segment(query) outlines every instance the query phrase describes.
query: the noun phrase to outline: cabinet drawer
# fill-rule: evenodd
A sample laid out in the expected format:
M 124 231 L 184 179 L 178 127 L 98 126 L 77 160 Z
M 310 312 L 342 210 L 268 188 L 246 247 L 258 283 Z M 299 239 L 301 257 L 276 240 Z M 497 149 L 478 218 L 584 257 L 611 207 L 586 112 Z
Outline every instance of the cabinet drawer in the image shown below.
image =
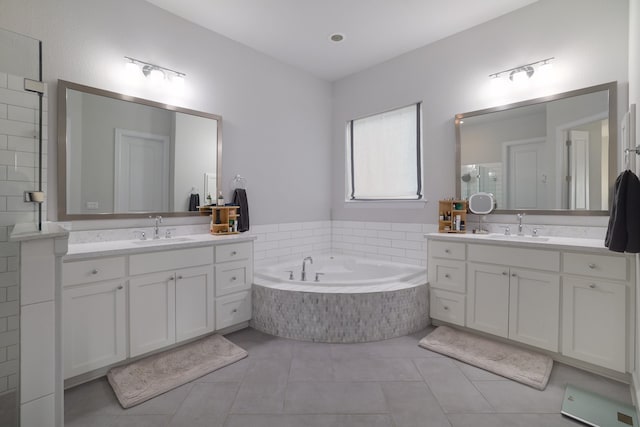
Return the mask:
M 215 292 L 216 296 L 220 296 L 241 291 L 250 289 L 252 282 L 252 273 L 251 264 L 246 261 L 238 261 L 215 265 Z
M 216 329 L 219 330 L 251 319 L 251 291 L 245 291 L 216 299 Z
M 428 255 L 431 257 L 446 258 L 448 259 L 463 260 L 465 259 L 465 244 L 456 242 L 434 241 L 430 241 L 429 246 L 429 251 Z
M 429 258 L 428 269 L 428 274 L 429 282 L 432 288 L 435 287 L 441 289 L 463 293 L 466 292 L 466 270 L 464 261 L 452 261 L 439 259 Z
M 130 258 L 130 274 L 133 275 L 164 271 L 197 266 L 211 264 L 213 263 L 213 254 L 212 247 L 204 247 L 165 251 L 131 255 Z
M 111 258 L 104 258 L 70 262 L 64 263 L 62 268 L 63 286 L 77 285 L 78 284 L 95 282 L 120 278 L 125 276 L 125 257 L 113 257 Z
M 432 318 L 459 325 L 464 327 L 465 321 L 465 296 L 463 295 L 437 289 L 430 289 L 430 313 Z
M 573 274 L 604 278 L 618 280 L 628 280 L 628 262 L 626 257 L 622 256 L 612 256 L 581 253 L 572 253 L 568 252 L 563 254 L 563 272 Z
M 560 251 L 521 248 L 510 246 L 489 245 L 477 244 L 468 244 L 468 260 L 472 261 L 504 265 L 534 269 L 560 272 Z
M 231 244 L 219 245 L 215 246 L 215 261 L 216 263 L 240 260 L 243 259 L 249 259 L 252 255 L 252 246 L 251 242 L 243 242 L 241 243 L 235 243 Z

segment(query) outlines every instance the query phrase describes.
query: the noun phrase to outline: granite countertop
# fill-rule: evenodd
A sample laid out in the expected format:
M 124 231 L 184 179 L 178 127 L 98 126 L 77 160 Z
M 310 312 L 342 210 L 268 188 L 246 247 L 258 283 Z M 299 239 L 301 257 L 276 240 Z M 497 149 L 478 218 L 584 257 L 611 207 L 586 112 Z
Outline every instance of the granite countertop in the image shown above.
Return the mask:
M 141 240 L 137 239 L 133 240 L 118 240 L 69 244 L 67 254 L 64 258 L 64 261 L 92 258 L 95 257 L 125 255 L 136 253 L 151 252 L 173 249 L 181 249 L 219 244 L 250 241 L 255 240 L 256 236 L 246 234 L 224 235 L 213 235 L 209 233 L 182 235 L 170 238 L 166 238 Z
M 600 239 L 571 237 L 542 236 L 528 236 L 506 235 L 498 233 L 481 234 L 465 233 L 429 233 L 424 236 L 429 239 L 468 242 L 483 243 L 519 247 L 531 247 L 551 249 L 586 250 L 614 254 L 618 253 L 612 252 L 604 246 L 604 240 Z

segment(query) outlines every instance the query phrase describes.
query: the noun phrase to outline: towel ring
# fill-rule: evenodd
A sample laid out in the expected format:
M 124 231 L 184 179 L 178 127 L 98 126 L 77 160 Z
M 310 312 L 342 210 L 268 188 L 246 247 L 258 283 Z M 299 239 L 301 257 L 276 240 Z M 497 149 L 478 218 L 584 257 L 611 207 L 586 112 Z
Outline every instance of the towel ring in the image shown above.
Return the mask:
M 238 188 L 247 190 L 247 179 L 238 174 L 233 178 L 231 185 L 231 189 L 233 190 Z

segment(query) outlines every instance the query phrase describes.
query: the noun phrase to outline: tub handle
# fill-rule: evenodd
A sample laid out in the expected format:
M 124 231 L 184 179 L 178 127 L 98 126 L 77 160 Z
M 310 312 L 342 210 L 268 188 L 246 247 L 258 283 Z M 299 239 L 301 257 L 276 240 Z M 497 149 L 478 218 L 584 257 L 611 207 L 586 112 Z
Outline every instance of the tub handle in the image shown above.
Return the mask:
M 285 271 L 289 273 L 289 280 L 294 280 L 293 270 L 287 270 L 289 271 Z
M 319 282 L 320 281 L 319 278 L 320 275 L 324 275 L 326 273 L 318 272 L 315 275 L 315 282 Z

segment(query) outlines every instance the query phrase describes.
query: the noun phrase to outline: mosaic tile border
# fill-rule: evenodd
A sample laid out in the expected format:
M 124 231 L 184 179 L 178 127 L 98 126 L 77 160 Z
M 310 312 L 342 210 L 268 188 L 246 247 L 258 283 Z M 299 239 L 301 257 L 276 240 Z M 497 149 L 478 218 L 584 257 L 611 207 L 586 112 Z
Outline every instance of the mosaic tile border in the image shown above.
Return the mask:
M 280 290 L 253 284 L 252 291 L 253 316 L 250 323 L 253 328 L 269 334 L 298 340 L 335 343 L 349 343 L 375 341 L 406 335 L 424 328 L 430 323 L 429 312 L 428 285 L 424 284 L 411 288 L 385 292 L 359 293 L 320 293 Z

